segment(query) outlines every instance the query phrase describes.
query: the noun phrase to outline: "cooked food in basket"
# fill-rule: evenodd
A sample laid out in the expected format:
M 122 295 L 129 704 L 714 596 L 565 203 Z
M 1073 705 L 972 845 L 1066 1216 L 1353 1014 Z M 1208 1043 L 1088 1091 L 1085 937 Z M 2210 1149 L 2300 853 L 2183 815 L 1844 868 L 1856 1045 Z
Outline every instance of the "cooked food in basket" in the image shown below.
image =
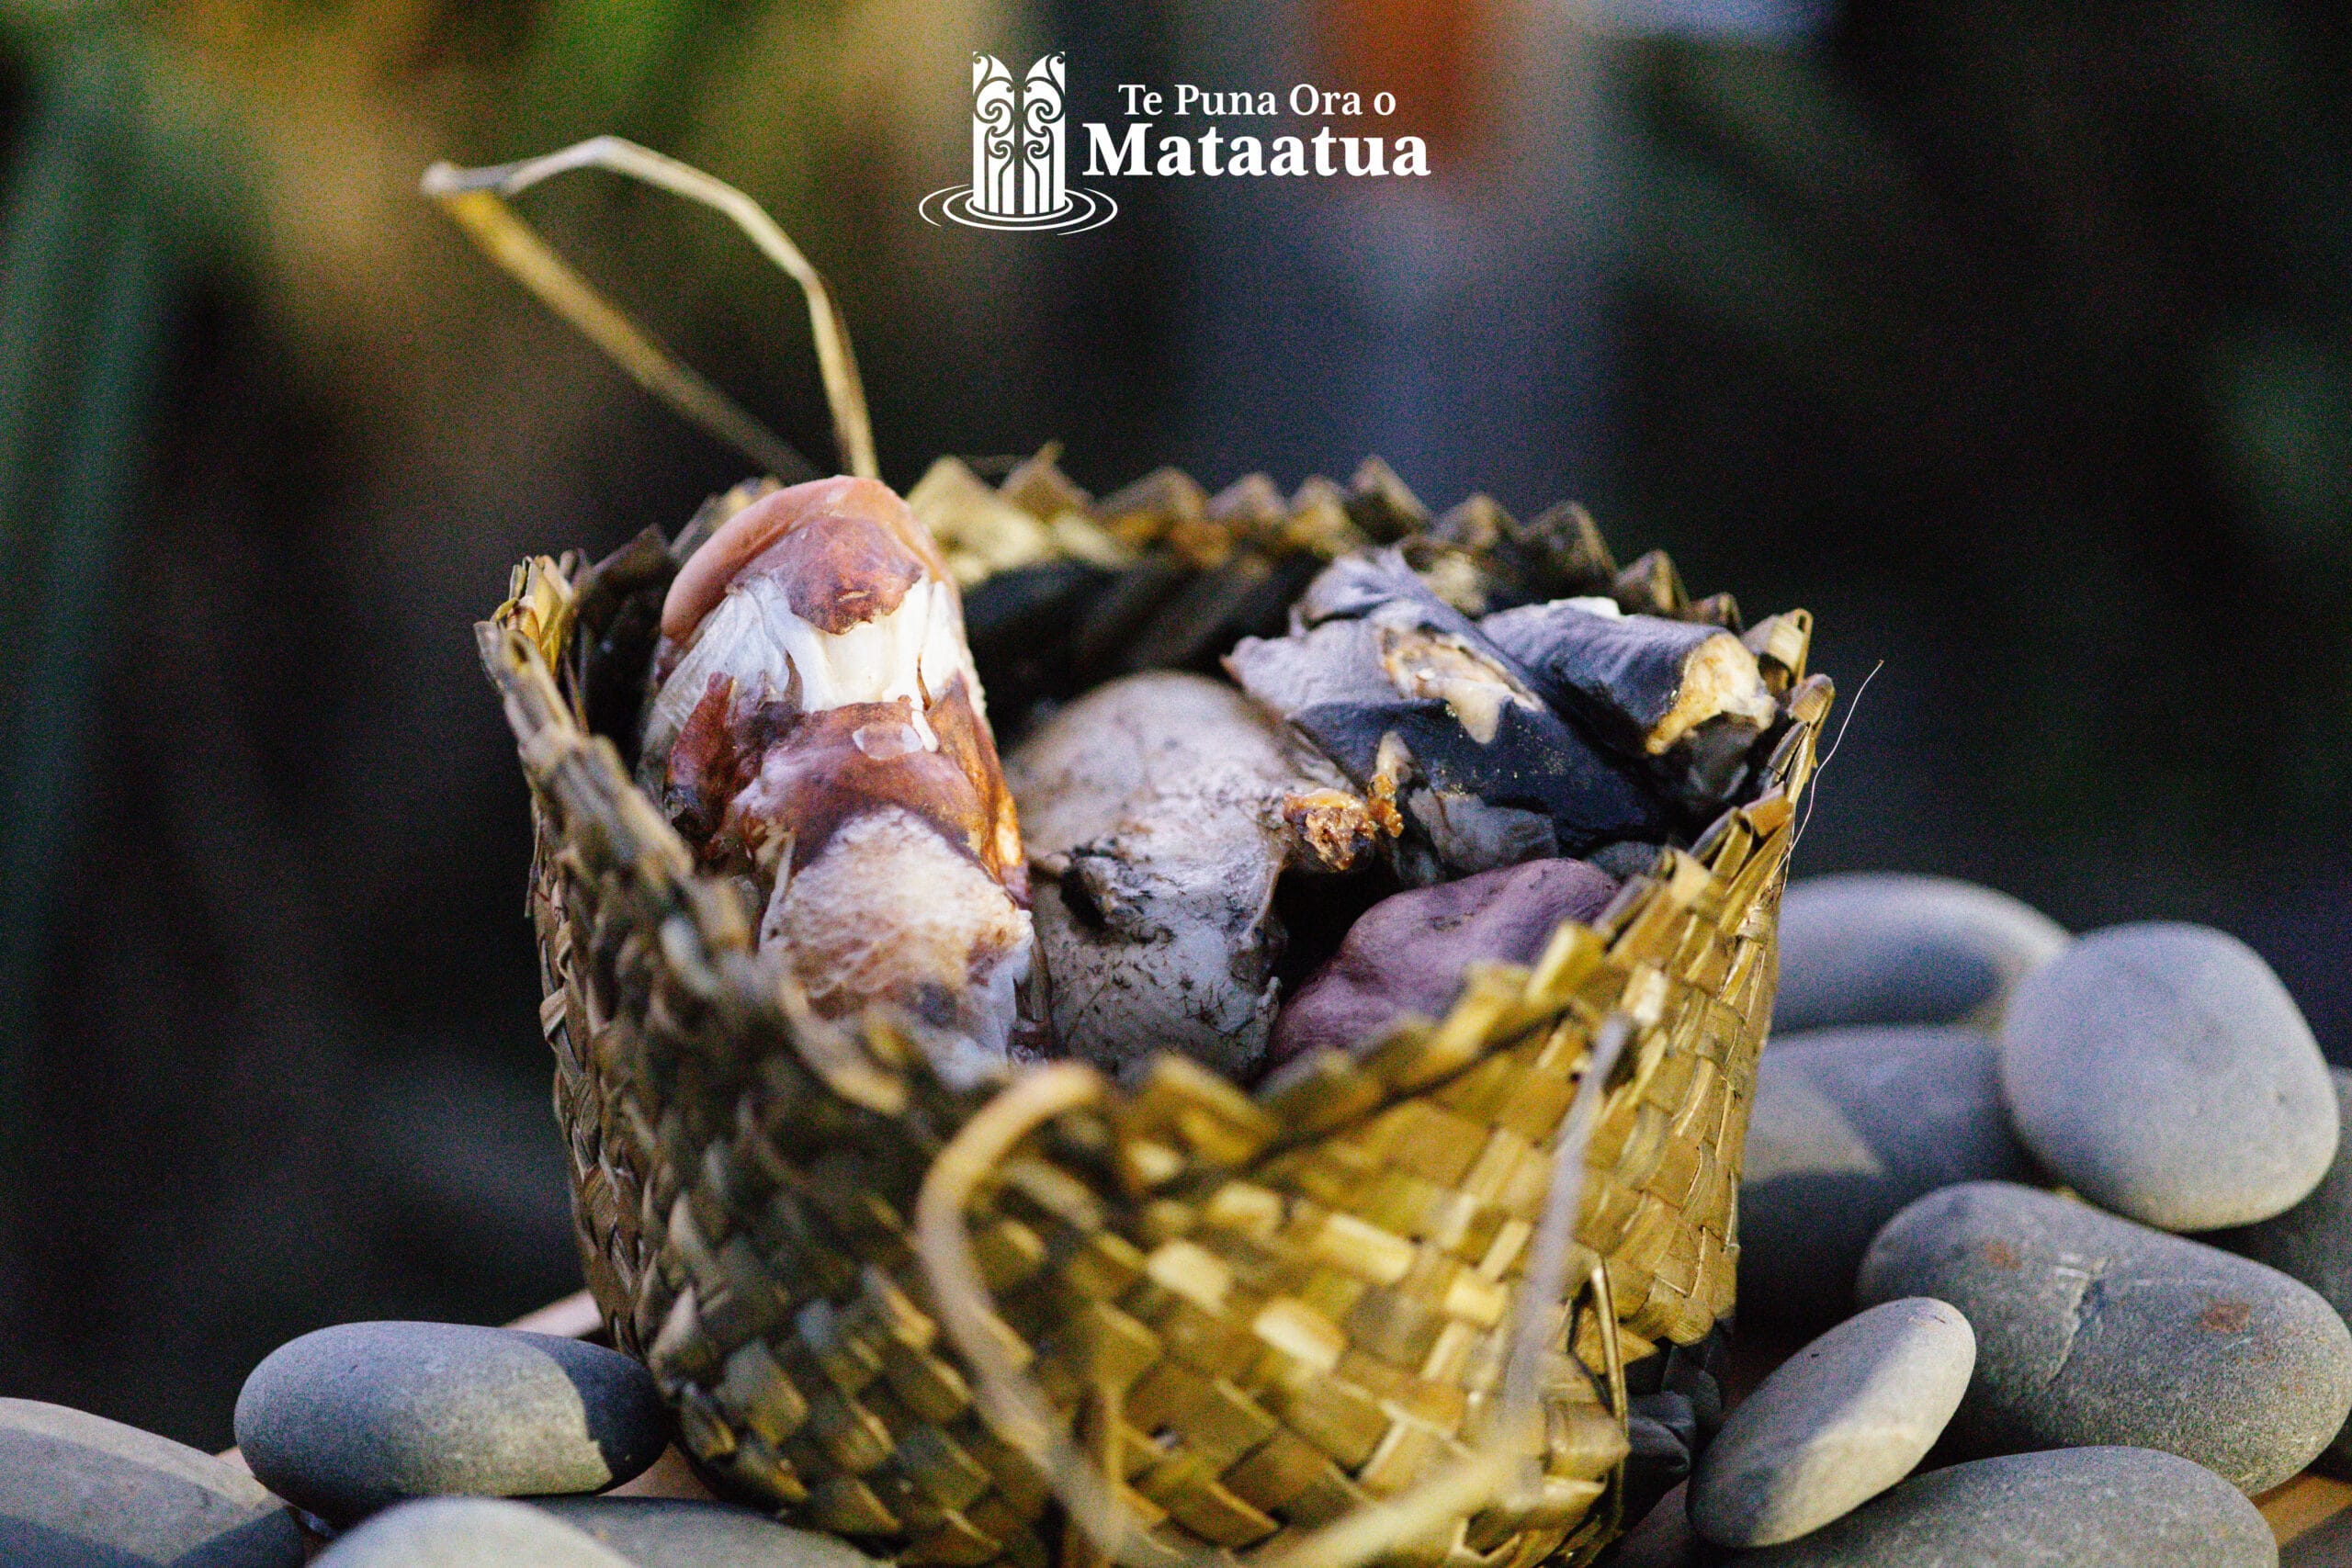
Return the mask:
M 888 1005 L 941 1050 L 1080 1057 L 1118 1074 L 1177 1049 L 1243 1084 L 1257 1081 L 1278 1032 L 1284 1061 L 1317 1043 L 1369 1050 L 1398 1021 L 1442 1017 L 1472 961 L 1532 963 L 1558 924 L 1598 915 L 1619 879 L 1564 850 L 1639 865 L 1722 807 L 1756 765 L 1781 709 L 1757 656 L 1726 626 L 1625 611 L 1612 596 L 1573 596 L 1464 615 L 1396 548 L 1349 550 L 1306 584 L 1280 637 L 1241 637 L 1221 660 L 1230 682 L 1170 670 L 1113 680 L 1051 711 L 1001 770 L 957 592 L 936 541 L 901 499 L 876 482 L 844 477 L 769 491 L 723 520 L 684 557 L 663 595 L 636 773 L 707 872 L 730 879 L 757 910 L 758 948 L 829 1019 Z M 1275 904 L 1288 876 L 1336 947 L 1310 975 Z M 1450 962 L 1390 988 L 1370 971 L 1383 951 L 1406 970 L 1434 942 Z M 1053 473 L 1055 503 L 1083 497 L 1046 459 L 1029 474 Z M 1474 558 L 1453 556 L 1453 585 L 1478 579 Z M 1363 909 L 1361 939 L 1331 915 Z M 1363 1025 L 1351 1039 L 1330 1033 L 1341 1016 Z M 1285 971 L 1301 1000 L 1285 1018 Z M 1408 889 L 1453 886 L 1437 903 Z
M 1619 570 L 1586 514 L 1563 505 L 1523 524 L 1483 496 L 1434 517 L 1375 459 L 1348 484 L 1248 476 L 1214 495 L 1170 469 L 1095 500 L 1043 451 L 992 483 L 944 458 L 902 498 L 879 482 L 847 343 L 815 272 L 740 194 L 628 144 L 601 141 L 536 164 L 427 179 L 491 251 L 651 386 L 773 473 L 713 500 L 673 540 L 652 529 L 600 562 L 535 558 L 480 637 L 534 791 L 533 910 L 585 1272 L 616 1344 L 647 1359 L 713 1484 L 903 1562 L 982 1568 L 1345 1568 L 1373 1561 L 1460 1568 L 1588 1562 L 1617 1532 L 1626 1478 L 1629 1360 L 1704 1339 L 1732 1303 L 1740 1142 L 1774 985 L 1777 905 L 1831 689 L 1805 670 L 1810 619 L 1793 611 L 1747 629 L 1727 594 L 1691 603 L 1663 555 Z M 545 175 L 598 164 L 726 209 L 807 288 L 848 476 L 823 478 L 593 298 L 499 202 Z

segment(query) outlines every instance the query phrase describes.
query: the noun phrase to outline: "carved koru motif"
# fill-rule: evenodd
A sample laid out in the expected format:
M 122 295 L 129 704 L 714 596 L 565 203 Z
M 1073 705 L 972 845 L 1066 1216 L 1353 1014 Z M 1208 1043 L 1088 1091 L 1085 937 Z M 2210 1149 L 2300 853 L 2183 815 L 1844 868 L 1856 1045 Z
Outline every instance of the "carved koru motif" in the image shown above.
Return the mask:
M 1017 93 L 1010 70 L 994 56 L 976 53 L 973 58 L 972 172 L 970 206 L 976 213 L 1006 218 L 1047 219 L 1061 216 L 1073 206 L 1065 183 L 1065 55 L 1057 51 L 1035 60 Z M 1015 147 L 1016 107 L 1020 130 L 1018 157 Z

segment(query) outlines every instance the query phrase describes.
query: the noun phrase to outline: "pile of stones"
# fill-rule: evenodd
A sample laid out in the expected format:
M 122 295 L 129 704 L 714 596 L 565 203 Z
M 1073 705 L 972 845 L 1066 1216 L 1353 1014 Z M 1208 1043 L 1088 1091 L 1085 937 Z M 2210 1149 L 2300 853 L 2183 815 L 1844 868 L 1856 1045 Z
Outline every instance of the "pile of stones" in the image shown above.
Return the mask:
M 325 1568 L 876 1568 L 838 1540 L 786 1528 L 752 1510 L 706 1499 L 595 1495 L 637 1479 L 665 1453 L 673 1426 L 651 1376 L 633 1359 L 577 1340 L 516 1330 L 383 1321 L 340 1325 L 298 1338 L 267 1357 L 249 1377 L 236 1407 L 237 1456 L 218 1458 L 94 1416 L 29 1401 L 0 1401 L 0 1562 L 10 1568 L 292 1568 L 310 1560 Z
M 1931 878 L 1856 874 L 1794 886 L 1784 906 L 1782 988 L 1756 1092 L 1741 1192 L 1740 1337 L 1795 1348 L 1699 1450 L 1687 1485 L 1607 1560 L 1628 1568 L 1698 1563 L 1851 1568 L 1939 1563 L 2047 1568 L 2256 1568 L 2280 1561 L 2271 1530 L 2249 1500 L 2313 1464 L 2351 1461 L 2352 1151 L 2337 1158 L 2352 1073 L 2330 1072 L 2292 999 L 2259 956 L 2222 932 L 2180 924 L 2126 924 L 2075 938 L 2023 905 L 1979 887 Z
M 2352 1073 L 2331 1073 L 2286 990 L 2255 953 L 2222 933 L 2183 925 L 2123 925 L 2075 939 L 2015 900 L 1960 883 L 1872 874 L 1799 883 L 1786 897 L 1781 991 L 1746 1145 L 1738 1337 L 1675 1350 L 1634 1367 L 1628 1514 L 1648 1517 L 1602 1560 L 1607 1568 L 2267 1568 L 2280 1558 L 2250 1498 L 2319 1461 L 2351 1463 L 2352 1155 L 2337 1158 Z M 673 1427 L 650 1377 L 632 1359 L 580 1341 L 510 1330 L 379 1322 L 322 1329 L 279 1348 L 252 1372 L 235 1411 L 240 1456 L 226 1460 L 62 1407 L 0 1399 L 0 1562 L 42 1568 L 285 1568 L 311 1560 L 330 1568 L 872 1568 L 847 1546 L 714 1501 L 599 1495 L 639 1476 L 665 1453 Z M 1743 1366 L 1761 1381 L 1725 1415 Z

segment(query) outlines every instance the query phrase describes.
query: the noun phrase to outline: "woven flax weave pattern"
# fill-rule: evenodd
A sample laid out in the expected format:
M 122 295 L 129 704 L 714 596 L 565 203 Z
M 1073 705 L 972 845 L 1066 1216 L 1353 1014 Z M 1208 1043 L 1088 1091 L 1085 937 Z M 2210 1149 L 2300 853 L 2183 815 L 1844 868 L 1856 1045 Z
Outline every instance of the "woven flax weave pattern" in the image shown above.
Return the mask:
M 1570 1278 L 1606 1280 L 1560 1304 L 1545 1380 L 1541 1483 L 1387 1554 L 1390 1561 L 1494 1568 L 1589 1558 L 1614 1529 L 1611 1478 L 1626 1451 L 1622 1395 L 1607 1371 L 1664 1340 L 1701 1339 L 1732 1303 L 1740 1145 L 1773 986 L 1775 922 L 1792 829 L 1830 694 L 1818 677 L 1787 691 L 1792 723 L 1750 800 L 1627 886 L 1592 927 L 1565 926 L 1532 969 L 1476 969 L 1446 1020 L 1400 1032 L 1359 1059 L 1329 1055 L 1281 1091 L 1256 1099 L 1178 1058 L 1161 1057 L 1142 1085 L 1049 1120 L 989 1174 L 966 1217 L 1005 1345 L 1137 1521 L 1170 1546 L 1260 1554 L 1403 1491 L 1472 1451 L 1494 1410 L 1512 1305 L 1550 1179 L 1550 1152 L 1606 1019 L 1628 1023 L 1588 1150 Z M 819 1022 L 753 961 L 750 923 L 734 889 L 707 878 L 575 702 L 597 584 L 575 592 L 576 564 L 535 561 L 481 640 L 532 780 L 538 832 L 531 897 L 586 1276 L 618 1343 L 650 1361 L 677 1410 L 686 1447 L 719 1481 L 800 1522 L 914 1564 L 1078 1563 L 1088 1548 L 1067 1532 L 1041 1469 L 987 1422 L 912 1242 L 915 1200 L 937 1154 L 1001 1085 L 949 1085 L 880 1018 L 851 1030 Z

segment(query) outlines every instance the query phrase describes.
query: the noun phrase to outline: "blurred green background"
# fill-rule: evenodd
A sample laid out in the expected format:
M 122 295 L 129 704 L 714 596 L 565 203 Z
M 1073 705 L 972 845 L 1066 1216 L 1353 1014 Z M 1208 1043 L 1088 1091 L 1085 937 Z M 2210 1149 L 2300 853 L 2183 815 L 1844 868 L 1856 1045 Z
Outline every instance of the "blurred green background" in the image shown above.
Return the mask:
M 2338 1061 L 2352 1055 L 2352 29 L 2335 6 L 2229 0 L 2132 8 L 1867 0 L 1827 11 L 1747 0 L 1575 7 L 1469 0 L 1020 6 L 1010 0 L 300 0 L 103 6 L 0 4 L 0 1392 L 68 1403 L 218 1448 L 243 1371 L 286 1337 L 331 1321 L 393 1314 L 498 1321 L 576 1287 L 523 897 L 526 803 L 469 635 L 518 557 L 680 524 L 741 461 L 667 415 L 487 265 L 414 191 L 426 163 L 508 160 L 613 130 L 704 165 L 765 202 L 831 277 L 856 336 L 888 479 L 907 484 L 940 452 L 1001 456 L 1062 438 L 1069 469 L 1099 491 L 1174 460 L 1215 486 L 1258 468 L 1287 487 L 1378 450 L 1433 504 L 1484 488 L 1522 515 L 1566 494 L 1589 500 L 1623 556 L 1664 544 L 1698 592 L 1732 587 L 1752 613 L 1804 604 L 1852 713 L 1798 870 L 1883 865 L 1977 876 L 2079 926 L 2154 916 L 2211 920 L 2269 955 Z M 970 51 L 1028 57 L 1069 51 L 1073 121 L 1114 117 L 1116 82 L 1392 89 L 1436 168 L 1427 182 L 1122 181 L 1120 219 L 1091 235 L 1005 236 L 925 225 L 917 197 L 963 178 Z M 590 175 L 527 197 L 528 215 L 640 318 L 807 452 L 831 457 L 798 299 L 713 217 Z

